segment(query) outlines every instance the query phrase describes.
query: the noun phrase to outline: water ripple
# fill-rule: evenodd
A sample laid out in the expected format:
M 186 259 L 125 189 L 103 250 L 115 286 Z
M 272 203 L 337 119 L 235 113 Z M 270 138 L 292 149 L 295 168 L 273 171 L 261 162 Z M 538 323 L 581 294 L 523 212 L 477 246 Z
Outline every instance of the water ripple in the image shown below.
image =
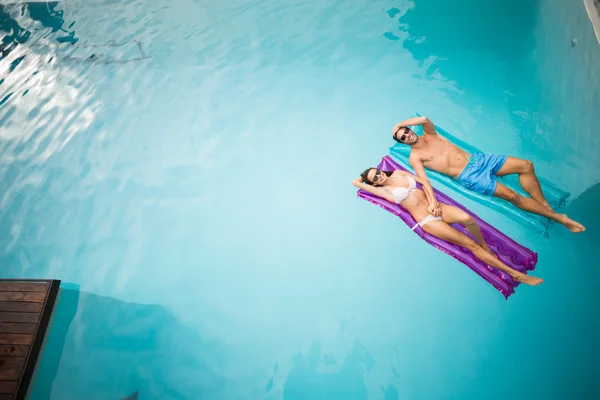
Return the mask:
M 416 239 L 357 203 L 349 182 L 353 174 L 382 156 L 390 144 L 389 128 L 398 119 L 417 111 L 445 116 L 441 124 L 476 139 L 514 148 L 510 121 L 518 119 L 539 137 L 531 141 L 545 151 L 551 147 L 541 133 L 557 120 L 522 100 L 511 111 L 505 106 L 529 93 L 528 74 L 523 74 L 521 91 L 497 81 L 494 91 L 479 84 L 510 74 L 496 57 L 448 52 L 447 35 L 459 35 L 463 26 L 430 23 L 433 16 L 445 20 L 447 16 L 423 11 L 442 4 L 404 0 L 367 2 L 252 0 L 99 1 L 67 0 L 50 3 L 3 5 L 1 10 L 14 27 L 0 47 L 0 266 L 5 276 L 50 277 L 81 284 L 83 301 L 72 324 L 51 398 L 84 397 L 95 390 L 103 398 L 122 398 L 138 389 L 141 397 L 158 398 L 176 384 L 175 397 L 194 398 L 203 390 L 214 398 L 281 397 L 286 388 L 301 391 L 315 379 L 343 391 L 341 378 L 362 381 L 365 349 L 351 343 L 368 342 L 370 372 L 356 391 L 373 397 L 409 395 L 405 376 L 426 387 L 426 378 L 410 374 L 426 343 L 426 360 L 442 356 L 441 371 L 457 358 L 460 372 L 485 345 L 473 348 L 485 328 L 470 316 L 500 314 L 495 299 L 474 282 L 460 287 L 460 268 L 437 268 L 437 263 L 452 262 L 436 253 L 403 252 L 401 265 L 387 254 L 362 250 Z M 341 320 L 354 321 L 342 333 L 350 349 L 327 349 L 293 363 L 293 354 L 337 331 Z M 435 332 L 422 336 L 423 326 L 437 325 L 456 329 L 450 340 Z M 151 343 L 133 358 L 121 339 L 131 347 L 147 338 Z M 401 348 L 390 366 L 388 343 L 394 342 Z M 474 78 L 465 73 L 475 60 L 483 73 Z M 210 349 L 223 348 L 209 362 L 197 364 Z M 151 326 L 136 322 L 143 312 L 154 315 Z M 566 278 L 561 287 L 577 286 L 574 275 Z M 589 92 L 580 101 L 597 101 L 597 93 Z M 430 271 L 405 267 L 424 262 Z M 195 347 L 199 331 L 207 346 Z M 187 339 L 194 350 L 182 349 L 181 339 Z M 463 329 L 468 323 L 478 328 L 471 335 Z M 536 241 L 513 229 L 519 240 Z M 448 341 L 444 353 L 436 350 L 443 339 Z M 522 6 L 510 10 L 510 18 L 522 11 Z M 472 18 L 464 9 L 456 17 Z M 122 366 L 117 374 L 107 364 Z M 434 269 L 439 279 L 428 279 Z M 581 169 L 581 160 L 569 167 Z M 198 372 L 208 378 L 199 383 Z

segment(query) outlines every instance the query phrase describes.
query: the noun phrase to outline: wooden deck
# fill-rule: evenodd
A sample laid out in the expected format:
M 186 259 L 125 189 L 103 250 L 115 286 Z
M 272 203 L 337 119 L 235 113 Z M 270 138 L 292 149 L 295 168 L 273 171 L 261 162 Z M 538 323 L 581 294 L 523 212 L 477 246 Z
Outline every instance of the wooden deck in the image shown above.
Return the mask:
M 56 280 L 0 280 L 0 400 L 24 399 L 35 368 L 58 293 L 60 281 Z

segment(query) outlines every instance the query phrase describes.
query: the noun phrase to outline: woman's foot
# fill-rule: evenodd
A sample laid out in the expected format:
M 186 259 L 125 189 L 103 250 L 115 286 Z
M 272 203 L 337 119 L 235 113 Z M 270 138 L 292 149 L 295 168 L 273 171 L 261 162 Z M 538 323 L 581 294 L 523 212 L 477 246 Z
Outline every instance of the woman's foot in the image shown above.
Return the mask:
M 543 279 L 531 276 L 529 276 L 525 274 L 520 273 L 512 277 L 517 281 L 528 285 L 535 286 L 536 286 L 543 283 L 544 281 Z
M 571 231 L 571 232 L 578 233 L 585 231 L 585 227 L 577 222 L 570 219 L 566 214 L 562 214 L 561 216 L 561 220 L 559 222 L 561 223 Z

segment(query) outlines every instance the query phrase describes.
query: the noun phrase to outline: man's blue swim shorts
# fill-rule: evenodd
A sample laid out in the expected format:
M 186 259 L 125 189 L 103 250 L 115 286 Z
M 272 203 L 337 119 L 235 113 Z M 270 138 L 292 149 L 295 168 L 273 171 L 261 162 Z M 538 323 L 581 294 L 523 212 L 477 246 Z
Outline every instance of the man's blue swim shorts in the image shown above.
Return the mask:
M 493 195 L 497 185 L 496 178 L 496 174 L 504 164 L 507 158 L 507 155 L 496 155 L 480 153 L 476 153 L 471 155 L 469 162 L 457 179 L 459 183 L 468 189 L 487 195 Z

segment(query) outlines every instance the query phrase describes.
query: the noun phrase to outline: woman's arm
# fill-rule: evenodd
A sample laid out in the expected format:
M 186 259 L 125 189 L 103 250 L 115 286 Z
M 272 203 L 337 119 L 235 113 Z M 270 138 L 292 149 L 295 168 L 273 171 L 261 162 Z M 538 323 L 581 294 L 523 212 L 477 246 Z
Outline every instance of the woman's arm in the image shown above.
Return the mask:
M 377 196 L 385 199 L 393 203 L 394 201 L 389 191 L 382 187 L 378 187 L 366 184 L 362 181 L 362 176 L 352 181 L 352 184 L 356 187 Z
M 440 208 L 434 193 L 433 188 L 430 183 L 428 179 L 424 179 L 420 177 L 404 171 L 400 170 L 396 170 L 395 172 L 401 175 L 412 177 L 416 182 L 422 185 L 424 193 L 430 206 L 429 211 L 435 216 L 441 216 L 441 208 Z

